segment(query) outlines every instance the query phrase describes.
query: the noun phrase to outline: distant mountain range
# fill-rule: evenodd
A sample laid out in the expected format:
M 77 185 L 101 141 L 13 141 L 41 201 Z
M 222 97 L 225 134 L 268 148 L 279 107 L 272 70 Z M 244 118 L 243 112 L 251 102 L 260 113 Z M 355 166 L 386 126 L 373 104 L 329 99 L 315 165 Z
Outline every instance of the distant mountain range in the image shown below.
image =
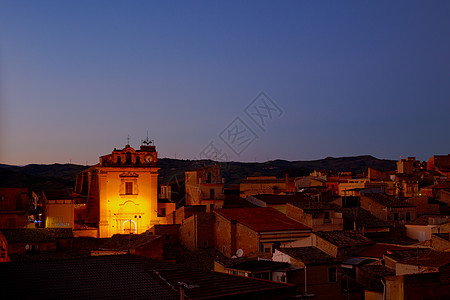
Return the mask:
M 307 176 L 312 170 L 323 170 L 340 172 L 345 171 L 351 171 L 355 173 L 359 173 L 366 172 L 369 167 L 384 171 L 396 170 L 396 161 L 383 159 L 378 159 L 369 155 L 363 156 L 334 158 L 328 157 L 324 159 L 309 161 L 297 161 L 275 160 L 261 163 L 237 162 L 221 163 L 223 176 L 228 184 L 237 183 L 249 176 L 271 176 L 284 177 L 287 172 L 290 177 Z M 52 189 L 69 188 L 74 187 L 76 174 L 89 167 L 72 164 L 56 164 L 44 165 L 34 164 L 23 166 L 16 166 L 0 164 L 0 187 L 27 187 L 38 190 L 41 189 Z M 206 160 L 183 160 L 166 158 L 158 159 L 159 175 L 160 183 L 166 183 L 173 180 L 184 178 L 184 172 L 190 170 L 213 163 L 212 161 Z

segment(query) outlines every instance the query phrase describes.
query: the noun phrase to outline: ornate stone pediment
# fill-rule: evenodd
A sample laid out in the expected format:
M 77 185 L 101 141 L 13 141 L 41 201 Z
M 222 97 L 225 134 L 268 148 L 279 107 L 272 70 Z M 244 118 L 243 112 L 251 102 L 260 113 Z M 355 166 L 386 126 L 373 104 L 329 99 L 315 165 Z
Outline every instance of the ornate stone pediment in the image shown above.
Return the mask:
M 137 173 L 133 172 L 123 172 L 123 173 L 118 176 L 121 177 L 139 177 L 139 175 Z

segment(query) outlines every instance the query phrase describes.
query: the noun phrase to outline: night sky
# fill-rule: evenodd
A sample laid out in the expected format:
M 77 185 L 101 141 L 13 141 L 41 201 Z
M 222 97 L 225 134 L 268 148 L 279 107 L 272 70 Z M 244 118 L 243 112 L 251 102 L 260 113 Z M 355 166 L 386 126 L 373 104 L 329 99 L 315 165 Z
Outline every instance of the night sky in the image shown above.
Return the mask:
M 24 165 L 31 163 L 61 163 L 96 164 L 99 157 L 125 145 L 129 136 L 131 145 L 136 148 L 147 135 L 154 140 L 160 157 L 191 159 L 208 157 L 214 145 L 220 156 L 233 161 L 304 160 L 369 154 L 379 158 L 396 159 L 410 155 L 426 161 L 432 154 L 450 154 L 450 1 L 157 1 L 3 1 L 0 8 L 0 163 Z

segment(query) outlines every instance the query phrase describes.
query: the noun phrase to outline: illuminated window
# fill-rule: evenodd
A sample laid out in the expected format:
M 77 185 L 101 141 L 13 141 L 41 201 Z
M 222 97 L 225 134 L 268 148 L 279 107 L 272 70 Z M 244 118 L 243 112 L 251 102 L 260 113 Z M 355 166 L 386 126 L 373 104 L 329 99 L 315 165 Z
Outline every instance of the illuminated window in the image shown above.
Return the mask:
M 133 193 L 133 183 L 131 182 L 126 182 L 125 185 L 125 194 L 130 195 L 134 194 Z

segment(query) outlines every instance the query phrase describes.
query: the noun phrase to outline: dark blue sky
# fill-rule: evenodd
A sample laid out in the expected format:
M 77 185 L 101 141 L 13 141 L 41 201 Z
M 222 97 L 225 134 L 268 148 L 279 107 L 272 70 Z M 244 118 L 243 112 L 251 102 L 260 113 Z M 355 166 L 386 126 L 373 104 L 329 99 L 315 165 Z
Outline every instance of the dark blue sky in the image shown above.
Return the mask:
M 128 134 L 132 146 L 137 147 L 148 131 L 162 157 L 197 158 L 211 142 L 232 160 L 261 161 L 276 159 L 301 160 L 368 154 L 381 158 L 397 159 L 401 156 L 415 156 L 424 161 L 434 154 L 450 154 L 450 1 L 191 1 L 2 1 L 0 13 L 0 162 L 14 164 L 67 162 L 95 164 L 99 156 L 126 145 Z M 281 110 L 261 128 L 243 111 L 263 90 Z M 240 145 L 239 157 L 220 136 L 225 130 L 233 128 L 236 117 L 252 135 L 251 143 Z

